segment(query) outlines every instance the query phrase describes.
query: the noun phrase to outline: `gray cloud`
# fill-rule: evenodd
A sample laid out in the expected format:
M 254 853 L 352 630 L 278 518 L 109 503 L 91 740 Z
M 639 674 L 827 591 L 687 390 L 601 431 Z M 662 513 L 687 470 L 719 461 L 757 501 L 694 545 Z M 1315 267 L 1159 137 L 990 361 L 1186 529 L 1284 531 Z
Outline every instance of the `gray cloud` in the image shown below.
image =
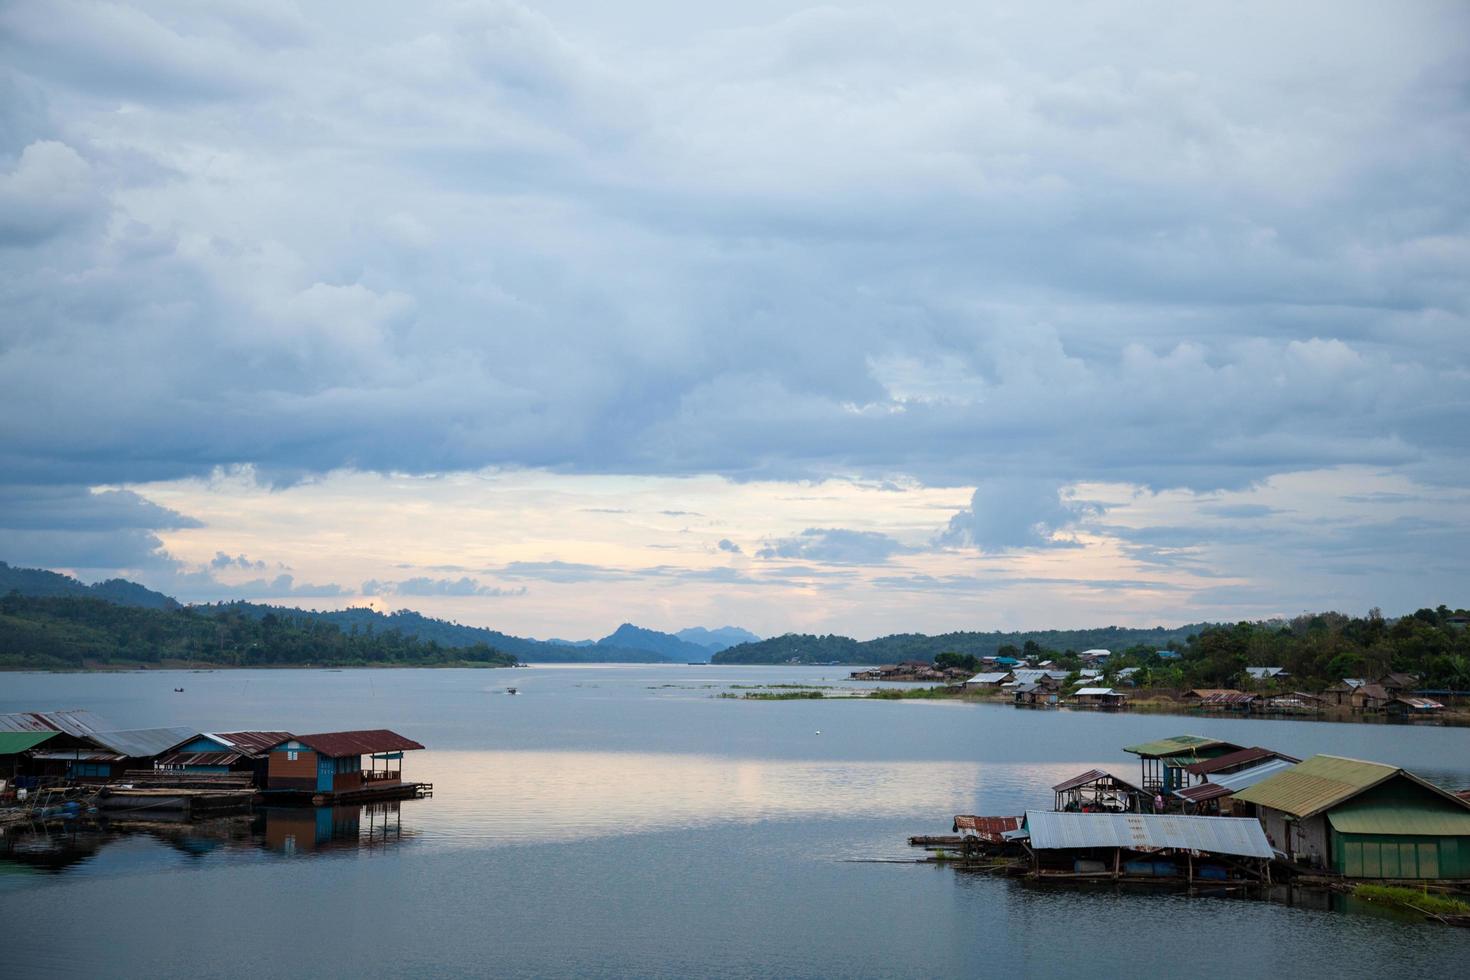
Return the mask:
M 984 482 L 974 492 L 970 506 L 956 514 L 938 540 L 943 545 L 972 545 L 990 553 L 1023 548 L 1075 547 L 1075 541 L 1053 536 L 1076 525 L 1085 518 L 1100 513 L 1096 505 L 1061 499 L 1061 487 L 1057 481 L 1017 479 L 992 479 Z
M 361 592 L 365 596 L 388 595 L 426 597 L 431 596 L 472 596 L 501 597 L 525 595 L 526 587 L 507 589 L 485 585 L 467 576 L 456 579 L 436 579 L 425 577 L 415 577 L 396 582 L 369 580 L 362 583 Z
M 727 538 L 718 541 L 718 549 L 723 552 L 734 554 L 741 554 L 742 550 L 741 546 Z
M 516 4 L 428 3 L 364 13 L 350 6 L 10 3 L 0 15 L 0 470 L 13 480 L 73 487 L 175 478 L 240 464 L 280 485 L 339 467 L 424 473 L 497 466 L 801 480 L 841 475 L 981 488 L 942 540 L 992 551 L 1055 545 L 1080 518 L 1055 489 L 1086 479 L 1199 490 L 1248 487 L 1278 473 L 1355 463 L 1394 469 L 1425 485 L 1470 488 L 1470 236 L 1460 128 L 1470 87 L 1470 15 L 1462 5 L 1386 9 L 1265 5 L 1197 12 L 1187 26 L 1120 3 L 1062 37 L 1034 5 L 821 9 L 720 30 L 632 3 L 613 22 L 590 10 L 565 24 Z M 109 560 L 156 551 L 145 537 L 113 542 Z
M 215 556 L 209 563 L 211 569 L 218 570 L 227 569 L 232 567 L 249 570 L 264 571 L 267 567 L 267 562 L 260 560 L 252 560 L 243 554 L 231 556 L 223 552 L 216 552 Z
M 757 557 L 765 559 L 789 559 L 838 564 L 882 564 L 894 556 L 915 550 L 882 533 L 831 528 L 808 528 L 796 536 L 773 540 L 762 546 L 756 553 Z

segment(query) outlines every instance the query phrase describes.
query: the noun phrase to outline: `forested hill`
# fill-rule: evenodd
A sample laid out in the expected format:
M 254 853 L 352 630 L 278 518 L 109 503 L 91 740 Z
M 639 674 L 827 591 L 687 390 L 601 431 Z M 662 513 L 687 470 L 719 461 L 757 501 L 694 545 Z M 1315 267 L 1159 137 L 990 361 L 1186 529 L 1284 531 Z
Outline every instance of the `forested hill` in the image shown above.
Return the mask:
M 404 610 L 386 614 L 367 608 L 358 607 L 334 611 L 289 610 L 274 606 L 241 602 L 198 607 L 205 610 L 226 610 L 257 619 L 272 614 L 307 618 L 336 626 L 347 632 L 373 633 L 391 631 L 447 647 L 458 648 L 484 644 L 514 656 L 522 661 L 550 663 L 586 662 L 666 662 L 670 658 L 656 651 L 603 643 L 581 646 L 521 638 L 490 629 L 468 626 L 425 616 L 416 612 Z
M 39 597 L 78 597 L 99 599 L 121 605 L 163 609 L 178 609 L 181 604 L 171 597 L 123 579 L 113 579 L 88 585 L 68 576 L 42 569 L 13 567 L 0 560 L 0 596 L 15 591 L 23 595 Z
M 1211 625 L 1203 623 L 1171 628 L 1138 629 L 1112 626 L 1098 629 L 1015 632 L 958 632 L 931 636 L 923 634 L 896 634 L 862 642 L 840 635 L 788 634 L 754 643 L 741 644 L 716 654 L 713 662 L 731 664 L 796 663 L 821 663 L 882 664 L 913 660 L 931 661 L 941 653 L 951 652 L 979 657 L 997 655 L 1003 646 L 1024 649 L 1028 641 L 1044 650 L 1077 652 L 1093 648 L 1118 650 L 1141 645 L 1162 648 L 1173 642 L 1182 644 Z
M 69 596 L 34 597 L 12 592 L 0 597 L 0 667 L 73 668 L 100 666 L 149 666 L 174 662 L 226 666 L 431 666 L 447 664 L 511 666 L 517 658 L 485 643 L 451 646 L 410 636 L 396 630 L 345 631 L 334 624 L 307 616 L 272 611 L 257 617 L 226 607 L 191 607 L 159 609 L 122 605 L 100 599 Z

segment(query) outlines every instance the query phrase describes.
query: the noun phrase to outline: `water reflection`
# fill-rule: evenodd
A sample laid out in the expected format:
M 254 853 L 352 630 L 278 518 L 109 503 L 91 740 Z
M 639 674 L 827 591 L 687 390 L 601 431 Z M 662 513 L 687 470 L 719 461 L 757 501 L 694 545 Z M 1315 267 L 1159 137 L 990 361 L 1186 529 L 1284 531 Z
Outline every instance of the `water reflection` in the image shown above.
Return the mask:
M 0 840 L 0 880 L 58 873 L 109 874 L 170 867 L 205 860 L 247 860 L 271 854 L 292 857 L 331 851 L 376 851 L 402 844 L 418 836 L 411 822 L 406 827 L 399 801 L 349 806 L 259 808 L 251 814 L 190 823 L 109 821 L 101 818 L 7 828 Z

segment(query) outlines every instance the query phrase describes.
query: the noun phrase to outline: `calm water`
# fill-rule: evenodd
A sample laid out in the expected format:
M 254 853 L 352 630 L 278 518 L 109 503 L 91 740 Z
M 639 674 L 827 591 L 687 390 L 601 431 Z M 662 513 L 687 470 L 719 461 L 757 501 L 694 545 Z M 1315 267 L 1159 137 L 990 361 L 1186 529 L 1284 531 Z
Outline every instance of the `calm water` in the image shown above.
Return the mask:
M 1051 806 L 1050 784 L 1091 766 L 1137 771 L 1120 745 L 1188 731 L 1305 755 L 1325 751 L 1401 764 L 1447 786 L 1470 786 L 1470 730 L 1121 715 L 921 702 L 738 702 L 713 697 L 733 685 L 776 683 L 846 684 L 844 668 L 560 666 L 500 671 L 260 671 L 102 675 L 0 674 L 0 711 L 87 707 L 126 727 L 186 725 L 204 730 L 394 728 L 431 746 L 405 760 L 406 776 L 434 782 L 436 798 L 369 810 L 269 810 L 251 819 L 122 835 L 87 833 L 10 840 L 0 861 L 1 954 L 7 975 L 170 976 L 418 975 L 748 977 L 1199 974 L 1202 962 L 1244 976 L 1290 971 L 1301 976 L 1459 976 L 1470 953 L 1470 931 L 1425 926 L 1308 897 L 1294 905 L 1125 891 L 1075 892 L 878 859 L 909 859 L 908 834 L 947 832 L 954 812 L 1010 813 Z

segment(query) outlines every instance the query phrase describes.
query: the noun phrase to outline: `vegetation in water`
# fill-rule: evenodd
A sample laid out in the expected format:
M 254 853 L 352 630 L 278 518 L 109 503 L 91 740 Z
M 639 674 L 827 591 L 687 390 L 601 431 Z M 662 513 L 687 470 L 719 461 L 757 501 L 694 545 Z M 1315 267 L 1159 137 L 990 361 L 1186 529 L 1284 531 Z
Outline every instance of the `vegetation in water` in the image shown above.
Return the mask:
M 1470 915 L 1470 902 L 1414 888 L 1373 884 L 1358 884 L 1353 891 L 1354 897 L 1367 901 L 1407 908 L 1436 915 Z
M 760 700 L 770 701 L 816 699 L 821 699 L 825 696 L 821 690 L 789 690 L 787 691 L 746 691 L 741 693 L 729 692 L 723 692 L 718 696 L 723 699 Z

